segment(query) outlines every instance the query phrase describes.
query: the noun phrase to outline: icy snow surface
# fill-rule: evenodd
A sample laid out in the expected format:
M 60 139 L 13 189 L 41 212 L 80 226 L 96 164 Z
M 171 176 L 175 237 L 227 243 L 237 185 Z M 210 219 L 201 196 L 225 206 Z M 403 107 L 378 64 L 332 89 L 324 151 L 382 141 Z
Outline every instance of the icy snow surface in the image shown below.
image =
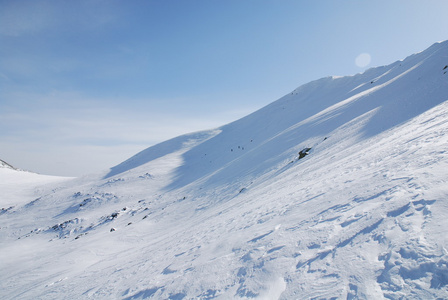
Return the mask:
M 58 181 L 45 177 L 30 179 L 26 173 L 10 169 L 0 169 L 0 283 L 0 299 L 382 299 L 423 299 L 448 298 L 448 127 L 448 42 L 441 42 L 404 60 L 349 77 L 330 77 L 310 82 L 253 114 L 217 129 L 184 135 L 147 149 L 106 172 L 75 179 Z

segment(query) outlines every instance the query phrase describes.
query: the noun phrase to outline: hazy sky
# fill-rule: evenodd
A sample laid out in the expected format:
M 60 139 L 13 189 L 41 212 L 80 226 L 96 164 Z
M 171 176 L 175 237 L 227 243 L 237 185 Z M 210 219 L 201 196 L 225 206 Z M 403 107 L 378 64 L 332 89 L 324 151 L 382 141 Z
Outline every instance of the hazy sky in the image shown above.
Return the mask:
M 109 168 L 151 145 L 188 132 L 214 128 L 239 118 L 281 97 L 304 83 L 329 75 L 353 75 L 370 67 L 388 64 L 425 49 L 435 42 L 448 39 L 448 1 L 378 0 L 374 1 L 296 0 L 199 0 L 117 1 L 111 0 L 43 1 L 0 0 L 0 158 L 17 167 L 45 174 L 77 176 Z

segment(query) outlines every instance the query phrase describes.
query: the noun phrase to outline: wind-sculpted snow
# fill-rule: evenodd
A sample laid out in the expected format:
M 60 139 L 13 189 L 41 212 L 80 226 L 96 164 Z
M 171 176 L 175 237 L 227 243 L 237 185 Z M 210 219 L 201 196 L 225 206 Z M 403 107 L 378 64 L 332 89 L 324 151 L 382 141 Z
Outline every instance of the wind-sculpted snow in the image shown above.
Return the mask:
M 448 205 L 448 76 L 443 68 L 448 64 L 448 45 L 445 41 L 393 65 L 376 68 L 354 76 L 337 78 L 329 77 L 309 83 L 255 113 L 218 129 L 185 135 L 147 149 L 105 173 L 38 188 L 33 195 L 3 209 L 0 215 L 1 299 L 367 299 L 448 299 Z M 8 186 L 12 198 L 15 191 Z
M 108 178 L 126 171 L 137 167 L 145 164 L 151 161 L 164 156 L 172 152 L 179 151 L 188 146 L 192 147 L 191 143 L 199 143 L 210 138 L 219 133 L 219 130 L 211 131 L 207 131 L 194 133 L 181 136 L 172 139 L 156 145 L 145 150 L 139 153 L 122 163 L 116 166 L 111 168 L 110 172 L 104 178 Z

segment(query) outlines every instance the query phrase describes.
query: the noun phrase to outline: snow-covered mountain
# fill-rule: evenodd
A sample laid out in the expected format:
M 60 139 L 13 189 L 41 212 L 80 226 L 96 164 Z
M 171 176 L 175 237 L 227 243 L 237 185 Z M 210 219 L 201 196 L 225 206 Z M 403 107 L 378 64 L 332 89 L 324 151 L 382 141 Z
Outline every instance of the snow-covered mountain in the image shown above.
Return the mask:
M 216 129 L 184 135 L 149 148 L 104 173 L 76 179 L 30 184 L 17 179 L 5 190 L 5 174 L 0 172 L 0 249 L 2 256 L 0 263 L 0 298 L 5 299 L 345 299 L 448 299 L 448 175 L 448 42 L 440 42 L 422 52 L 387 66 L 374 68 L 353 76 L 324 78 L 305 84 L 282 98 L 244 118 Z M 24 185 L 33 190 L 34 197 L 16 195 Z

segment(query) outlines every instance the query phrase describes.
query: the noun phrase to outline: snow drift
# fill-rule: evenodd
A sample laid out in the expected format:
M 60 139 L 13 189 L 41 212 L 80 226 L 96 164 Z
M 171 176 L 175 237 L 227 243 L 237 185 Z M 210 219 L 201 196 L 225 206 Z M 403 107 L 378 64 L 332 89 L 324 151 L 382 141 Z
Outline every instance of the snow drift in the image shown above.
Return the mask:
M 353 76 L 324 78 L 305 84 L 282 98 L 244 118 L 216 129 L 184 135 L 149 148 L 104 173 L 34 188 L 35 197 L 4 209 L 0 215 L 1 283 L 0 295 L 5 299 L 65 298 L 122 299 L 340 299 L 448 298 L 448 238 L 445 232 L 448 225 L 448 73 L 448 42 L 442 42 L 391 65 L 371 69 Z M 2 207 L 14 189 L 0 195 Z M 15 183 L 18 190 L 23 184 L 18 179 Z

